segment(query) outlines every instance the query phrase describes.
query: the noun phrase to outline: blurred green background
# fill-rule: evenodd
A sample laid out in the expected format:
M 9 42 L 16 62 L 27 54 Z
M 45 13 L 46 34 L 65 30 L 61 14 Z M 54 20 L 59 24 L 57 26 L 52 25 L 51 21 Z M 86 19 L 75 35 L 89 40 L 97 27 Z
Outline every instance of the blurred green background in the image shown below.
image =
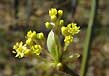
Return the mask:
M 46 29 L 44 25 L 45 21 L 47 21 L 49 20 L 48 11 L 50 8 L 55 7 L 55 8 L 64 10 L 64 15 L 63 19 L 66 20 L 66 24 L 70 22 L 75 22 L 81 27 L 81 31 L 77 37 L 76 36 L 74 42 L 69 48 L 70 52 L 76 53 L 80 53 L 81 55 L 80 59 L 79 59 L 74 63 L 72 63 L 68 64 L 70 68 L 72 68 L 79 73 L 80 71 L 80 67 L 83 49 L 83 46 L 86 34 L 87 25 L 89 20 L 91 8 L 91 0 L 0 0 L 0 76 L 70 76 L 66 74 L 52 69 L 48 69 L 45 63 L 40 60 L 39 60 L 34 57 L 29 57 L 21 59 L 15 58 L 15 56 L 12 52 L 13 48 L 12 50 L 13 43 L 14 45 L 16 41 L 24 40 L 26 33 L 29 30 L 35 30 L 38 32 L 43 31 L 47 36 L 47 34 L 49 30 Z M 98 0 L 98 4 L 96 17 L 94 25 L 95 26 L 94 29 L 92 37 L 91 48 L 91 54 L 89 59 L 87 76 L 109 76 L 109 9 L 109 0 Z

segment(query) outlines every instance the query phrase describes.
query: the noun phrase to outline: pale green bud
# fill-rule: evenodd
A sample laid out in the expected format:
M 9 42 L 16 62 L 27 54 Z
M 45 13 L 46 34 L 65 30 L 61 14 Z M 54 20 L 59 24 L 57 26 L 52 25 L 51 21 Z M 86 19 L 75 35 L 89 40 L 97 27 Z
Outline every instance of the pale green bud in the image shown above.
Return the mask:
M 48 22 L 45 23 L 46 28 L 51 29 L 52 27 L 52 25 Z
M 44 35 L 41 31 L 41 33 L 37 33 L 37 38 L 40 39 L 44 39 Z
M 60 26 L 63 26 L 64 24 L 64 20 L 60 20 L 59 23 Z

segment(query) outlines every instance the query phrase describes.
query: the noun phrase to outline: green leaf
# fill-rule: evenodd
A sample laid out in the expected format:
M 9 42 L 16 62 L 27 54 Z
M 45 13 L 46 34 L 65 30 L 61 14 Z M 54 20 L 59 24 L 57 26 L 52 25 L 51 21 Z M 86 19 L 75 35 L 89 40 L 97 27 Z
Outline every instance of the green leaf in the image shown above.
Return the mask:
M 47 46 L 48 50 L 55 61 L 59 62 L 61 58 L 61 47 L 59 39 L 57 35 L 51 30 L 48 35 L 47 42 Z

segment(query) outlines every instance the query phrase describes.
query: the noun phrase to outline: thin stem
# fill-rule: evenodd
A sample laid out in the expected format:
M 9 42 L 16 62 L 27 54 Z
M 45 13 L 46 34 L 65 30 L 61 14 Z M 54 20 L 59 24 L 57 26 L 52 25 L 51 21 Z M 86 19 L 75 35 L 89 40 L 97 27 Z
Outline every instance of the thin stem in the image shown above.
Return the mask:
M 65 44 L 64 49 L 64 51 L 66 51 L 69 45 L 70 44 Z
M 97 0 L 92 0 L 92 4 L 91 9 L 90 17 L 87 30 L 85 42 L 84 46 L 83 50 L 84 48 L 83 53 L 82 64 L 81 65 L 80 76 L 86 76 L 87 68 L 88 63 L 88 59 L 90 51 L 90 43 L 91 39 L 92 29 L 95 17 L 96 10 L 96 6 Z

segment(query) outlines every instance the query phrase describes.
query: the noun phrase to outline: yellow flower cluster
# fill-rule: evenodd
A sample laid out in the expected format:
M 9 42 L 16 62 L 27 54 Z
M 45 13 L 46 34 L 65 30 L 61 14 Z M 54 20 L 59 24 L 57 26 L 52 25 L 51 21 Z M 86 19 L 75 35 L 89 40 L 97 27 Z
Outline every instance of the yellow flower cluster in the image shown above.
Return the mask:
M 31 50 L 27 48 L 25 44 L 24 46 L 22 40 L 21 42 L 17 42 L 13 47 L 13 49 L 17 50 L 12 52 L 15 53 L 17 53 L 15 57 L 17 57 L 21 58 L 28 54 L 30 51 Z
M 65 36 L 64 42 L 68 44 L 72 43 L 73 41 L 73 37 L 69 35 L 70 36 Z
M 61 29 L 63 35 L 65 36 L 72 35 L 72 36 L 78 33 L 79 33 L 80 30 L 79 29 L 80 27 L 75 26 L 78 24 L 72 23 L 70 24 L 68 24 L 66 28 L 64 25 Z
M 32 50 L 34 54 L 39 55 L 41 51 L 41 49 L 42 49 L 40 45 L 34 45 L 33 47 L 32 45 Z
M 36 38 L 36 32 L 34 30 L 32 33 L 31 29 L 27 34 L 27 38 L 31 38 L 32 39 Z
M 37 33 L 37 35 L 35 31 L 31 32 L 33 31 L 29 31 L 27 34 L 26 39 L 27 37 L 26 44 L 31 45 L 33 45 L 34 41 L 35 43 L 37 39 L 41 39 L 39 40 L 44 39 L 44 35 L 41 31 L 41 33 Z
M 55 8 L 51 8 L 49 11 L 49 15 L 53 24 L 53 27 L 51 23 L 52 22 L 46 22 L 45 25 L 48 29 L 49 28 L 55 27 L 52 29 L 54 29 L 59 32 L 59 29 L 61 29 L 62 35 L 66 36 L 65 37 L 64 42 L 67 44 L 69 44 L 73 42 L 73 36 L 78 33 L 79 33 L 80 30 L 78 29 L 81 27 L 77 27 L 77 24 L 75 23 L 68 24 L 66 28 L 64 25 L 64 20 L 61 19 L 62 15 L 63 15 L 63 11 L 62 10 L 58 10 Z
M 27 37 L 26 42 L 26 44 L 29 45 L 33 45 L 33 41 L 35 40 L 37 36 L 35 31 L 31 32 L 33 31 L 29 31 L 27 34 L 26 39 Z
M 63 15 L 63 11 L 62 10 L 58 10 L 55 8 L 51 8 L 49 11 L 49 15 L 51 19 L 53 22 L 57 20 L 57 15 L 61 17 Z
M 65 37 L 64 42 L 68 44 L 72 43 L 73 41 L 73 36 L 78 33 L 79 33 L 80 30 L 78 29 L 81 27 L 77 27 L 77 24 L 73 23 L 69 24 L 68 23 L 67 27 L 63 26 L 61 29 L 62 35 L 66 36 Z
M 45 24 L 46 28 L 50 29 L 54 28 L 55 29 L 60 27 L 64 25 L 64 20 L 61 20 L 61 18 L 63 14 L 63 10 L 57 10 L 56 8 L 52 8 L 49 10 L 49 14 L 51 21 L 52 22 L 45 22 Z
M 29 55 L 27 54 L 32 54 L 39 55 L 42 49 L 42 47 L 38 44 L 37 39 L 38 39 L 42 40 L 40 39 L 44 39 L 44 35 L 41 31 L 41 33 L 36 33 L 35 31 L 31 32 L 33 31 L 29 31 L 27 34 L 26 38 L 26 42 L 24 45 L 22 41 L 21 42 L 17 42 L 13 47 L 14 50 L 16 50 L 12 52 L 15 53 L 16 53 L 16 57 L 22 58 L 23 57 Z M 39 40 L 38 40 L 38 41 L 39 41 Z

